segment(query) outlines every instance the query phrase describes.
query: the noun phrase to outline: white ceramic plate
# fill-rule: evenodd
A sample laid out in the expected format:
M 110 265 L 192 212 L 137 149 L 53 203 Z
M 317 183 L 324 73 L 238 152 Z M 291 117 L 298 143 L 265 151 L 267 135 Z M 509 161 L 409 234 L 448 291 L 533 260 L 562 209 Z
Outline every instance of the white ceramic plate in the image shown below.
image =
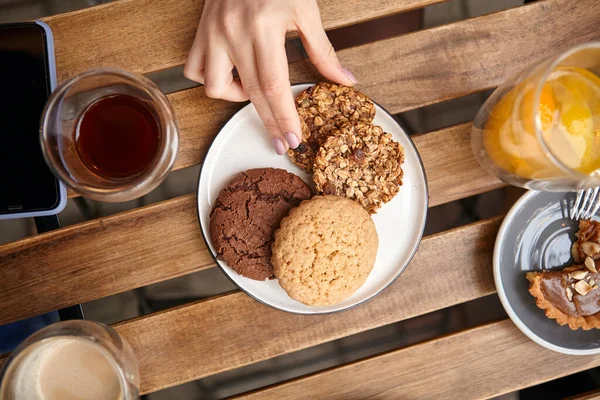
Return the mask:
M 413 143 L 390 114 L 377 105 L 374 123 L 393 135 L 394 140 L 400 142 L 405 149 L 404 178 L 400 193 L 391 201 L 383 206 L 373 218 L 379 237 L 379 247 L 375 265 L 364 285 L 348 299 L 335 305 L 314 307 L 302 304 L 290 298 L 279 285 L 277 280 L 265 281 L 255 281 L 237 274 L 224 261 L 215 259 L 216 252 L 210 240 L 209 227 L 209 217 L 213 204 L 222 188 L 237 174 L 248 169 L 268 167 L 284 169 L 299 176 L 313 187 L 310 176 L 292 163 L 287 156 L 278 156 L 273 150 L 267 134 L 253 105 L 249 104 L 232 117 L 214 140 L 206 156 L 200 175 L 198 189 L 198 216 L 205 241 L 216 263 L 239 288 L 258 301 L 278 309 L 294 313 L 307 314 L 329 313 L 344 310 L 371 299 L 396 280 L 406 267 L 415 253 L 422 237 L 428 205 L 428 192 L 425 174 L 421 160 Z M 303 84 L 292 87 L 295 96 L 311 85 Z

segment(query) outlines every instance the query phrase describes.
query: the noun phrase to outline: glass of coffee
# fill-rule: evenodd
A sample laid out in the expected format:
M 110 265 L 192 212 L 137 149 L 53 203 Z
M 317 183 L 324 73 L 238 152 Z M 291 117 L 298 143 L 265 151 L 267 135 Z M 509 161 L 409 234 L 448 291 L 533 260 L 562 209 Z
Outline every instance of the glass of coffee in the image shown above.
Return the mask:
M 137 361 L 129 344 L 114 329 L 99 323 L 88 321 L 66 321 L 51 325 L 37 332 L 24 341 L 12 354 L 6 363 L 0 377 L 0 400 L 26 399 L 53 400 L 83 399 L 92 400 L 130 400 L 137 399 L 139 394 L 139 373 Z
M 116 69 L 101 68 L 91 70 L 76 76 L 60 85 L 48 100 L 41 123 L 41 144 L 46 161 L 57 177 L 74 191 L 86 197 L 100 201 L 117 202 L 131 200 L 147 193 L 160 184 L 174 164 L 179 144 L 178 129 L 175 114 L 167 98 L 156 85 L 143 76 Z

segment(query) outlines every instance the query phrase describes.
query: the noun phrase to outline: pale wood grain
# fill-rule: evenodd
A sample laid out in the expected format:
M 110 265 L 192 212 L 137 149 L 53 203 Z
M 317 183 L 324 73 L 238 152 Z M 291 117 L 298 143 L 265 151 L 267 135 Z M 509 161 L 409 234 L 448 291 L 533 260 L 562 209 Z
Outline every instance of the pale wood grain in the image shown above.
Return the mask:
M 43 19 L 52 27 L 55 40 L 57 67 L 59 81 L 93 67 L 118 67 L 136 72 L 143 73 L 164 69 L 184 63 L 193 40 L 203 7 L 204 0 L 122 0 L 103 5 Z M 370 0 L 319 0 L 324 26 L 328 29 L 349 25 L 440 2 L 446 0 L 379 0 L 375 2 Z
M 275 399 L 279 400 L 303 398 L 336 399 L 465 399 L 478 399 L 487 398 L 518 390 L 600 365 L 600 355 L 590 356 L 568 356 L 548 350 L 536 344 L 520 332 L 509 319 L 402 349 L 296 380 L 240 397 L 248 399 Z
M 548 0 L 482 17 L 460 22 L 341 51 L 339 55 L 342 61 L 354 71 L 360 80 L 359 88 L 391 113 L 396 113 L 479 91 L 496 86 L 527 63 L 548 55 L 553 51 L 579 43 L 600 38 L 600 27 L 596 22 L 600 17 L 600 3 L 590 0 L 574 2 L 567 0 Z M 206 98 L 202 86 L 168 95 L 180 122 L 180 149 L 174 169 L 182 168 L 201 163 L 210 144 L 220 128 L 242 105 Z M 320 77 L 308 61 L 291 64 L 291 77 L 293 82 L 319 81 Z M 531 21 L 545 21 L 532 25 Z
M 116 325 L 116 329 L 131 343 L 139 360 L 143 392 L 150 392 L 220 372 L 240 367 L 409 318 L 493 293 L 495 289 L 491 264 L 491 255 L 496 233 L 501 220 L 497 218 L 432 236 L 424 239 L 414 259 L 399 279 L 376 298 L 356 308 L 340 313 L 319 316 L 297 315 L 276 310 L 259 303 L 242 293 L 233 293 Z M 431 275 L 432 266 L 437 270 Z
M 199 270 L 214 265 L 202 240 L 196 214 L 195 196 L 185 196 L 139 209 L 65 228 L 0 247 L 0 305 L 0 324 L 139 287 Z M 422 157 L 429 180 L 430 206 L 437 205 L 498 187 L 500 183 L 481 169 L 474 159 L 468 138 L 469 123 L 414 137 L 415 143 Z

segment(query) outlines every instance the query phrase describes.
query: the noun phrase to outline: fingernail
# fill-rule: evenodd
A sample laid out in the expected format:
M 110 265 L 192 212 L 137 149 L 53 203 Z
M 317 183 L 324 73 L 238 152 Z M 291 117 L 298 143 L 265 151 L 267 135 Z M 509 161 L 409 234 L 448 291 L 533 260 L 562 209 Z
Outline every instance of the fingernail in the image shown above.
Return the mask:
M 352 72 L 344 67 L 342 67 L 342 70 L 345 75 L 354 83 L 357 83 L 357 80 Z
M 293 133 L 292 132 L 288 132 L 284 134 L 284 135 L 288 144 L 290 148 L 294 149 L 298 147 L 300 143 L 300 141 L 297 136 Z
M 278 138 L 273 138 L 272 141 L 272 143 L 278 155 L 282 155 L 285 154 L 286 150 L 286 148 L 283 142 Z

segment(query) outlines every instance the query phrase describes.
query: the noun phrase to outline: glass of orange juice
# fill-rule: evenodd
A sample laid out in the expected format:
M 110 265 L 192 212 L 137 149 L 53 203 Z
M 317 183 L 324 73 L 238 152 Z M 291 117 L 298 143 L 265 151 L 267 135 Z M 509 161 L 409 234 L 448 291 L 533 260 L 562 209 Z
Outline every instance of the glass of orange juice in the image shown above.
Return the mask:
M 476 158 L 483 168 L 506 183 L 531 189 L 550 191 L 571 191 L 600 186 L 600 42 L 581 45 L 530 66 L 505 82 L 489 97 L 475 118 L 472 131 L 472 145 Z

